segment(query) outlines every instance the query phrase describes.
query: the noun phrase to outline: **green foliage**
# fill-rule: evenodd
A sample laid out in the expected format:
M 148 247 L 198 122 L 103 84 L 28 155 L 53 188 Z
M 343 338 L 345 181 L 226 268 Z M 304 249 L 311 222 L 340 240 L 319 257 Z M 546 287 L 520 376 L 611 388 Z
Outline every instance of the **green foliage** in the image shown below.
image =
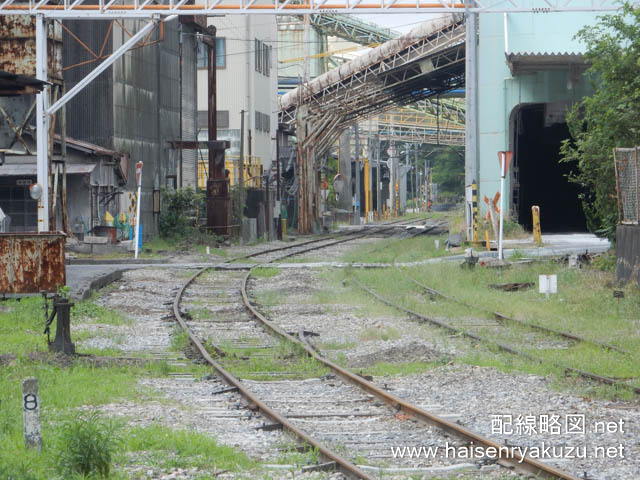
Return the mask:
M 594 258 L 592 262 L 592 265 L 595 269 L 606 272 L 615 272 L 616 266 L 616 256 L 613 251 L 609 251 L 605 253 Z
M 595 93 L 574 106 L 568 113 L 567 122 L 574 141 L 564 141 L 561 150 L 564 162 L 574 162 L 578 167 L 578 172 L 570 176 L 570 180 L 584 187 L 586 193 L 581 196 L 589 230 L 614 240 L 617 217 L 614 168 L 612 150 L 616 147 L 631 147 L 640 143 L 640 47 L 640 10 L 634 9 L 627 2 L 619 13 L 601 17 L 597 24 L 583 29 L 576 36 L 587 45 L 586 60 L 592 65 L 589 69 Z
M 199 221 L 202 214 L 205 210 L 204 205 L 204 194 L 189 187 L 176 190 L 162 189 L 162 207 L 159 219 L 159 231 L 161 236 L 165 238 L 182 238 L 191 235 L 198 230 Z
M 464 156 L 459 154 L 455 149 L 451 148 L 434 155 L 432 162 L 432 182 L 438 184 L 439 192 L 439 197 L 451 197 L 456 198 L 464 195 Z
M 271 267 L 259 267 L 261 268 L 256 268 L 252 270 L 252 276 L 260 278 L 268 278 L 277 276 L 281 272 L 279 268 Z
M 160 465 L 166 468 L 188 468 L 193 466 L 210 470 L 247 470 L 255 467 L 256 463 L 243 453 L 225 445 L 220 445 L 215 439 L 203 434 L 185 430 L 176 430 L 156 425 L 146 427 L 136 427 L 127 432 L 127 435 L 123 436 L 124 450 L 131 452 L 153 452 L 153 456 L 158 458 Z
M 110 473 L 114 455 L 119 445 L 115 424 L 100 417 L 96 411 L 91 413 L 81 414 L 75 418 L 64 421 L 61 426 L 58 437 L 56 468 L 60 474 L 67 476 L 77 474 L 97 476 L 99 478 L 106 478 Z

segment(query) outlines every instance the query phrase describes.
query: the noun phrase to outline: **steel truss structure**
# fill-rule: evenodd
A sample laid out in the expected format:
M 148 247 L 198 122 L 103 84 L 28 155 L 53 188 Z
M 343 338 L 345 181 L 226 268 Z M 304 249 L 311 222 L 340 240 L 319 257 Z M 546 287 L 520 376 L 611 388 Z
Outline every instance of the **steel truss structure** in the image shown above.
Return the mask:
M 344 129 L 354 121 L 389 109 L 395 106 L 423 100 L 464 84 L 464 24 L 462 16 L 454 15 L 441 22 L 441 26 L 425 36 L 414 36 L 409 34 L 400 38 L 392 49 L 380 47 L 366 58 L 376 60 L 366 64 L 366 59 L 358 58 L 288 93 L 280 99 L 280 123 L 295 129 L 298 107 L 303 104 L 308 106 L 309 117 L 304 120 L 313 124 L 313 134 L 306 139 L 313 142 L 316 155 L 323 155 Z M 434 103 L 423 104 L 433 109 Z
M 430 97 L 415 102 L 406 108 L 410 110 L 424 113 L 451 123 L 457 125 L 464 127 L 466 121 L 465 108 L 464 103 L 456 100 L 443 98 L 436 98 Z
M 383 28 L 371 23 L 361 21 L 356 18 L 342 14 L 310 15 L 310 23 L 327 35 L 334 36 L 363 45 L 367 45 L 383 43 L 399 36 L 399 33 L 389 29 Z
M 451 145 L 464 145 L 465 139 L 465 124 L 457 124 L 450 121 L 440 121 L 440 117 L 435 117 L 429 113 L 424 113 L 407 109 L 400 109 L 391 111 L 378 115 L 376 129 L 381 139 L 394 140 L 411 143 L 421 143 Z
M 464 12 L 469 13 L 493 13 L 514 12 L 605 11 L 617 9 L 619 5 L 610 0 L 480 0 L 474 2 L 462 0 L 442 0 L 438 2 L 415 0 L 411 2 L 400 0 L 201 0 L 189 4 L 187 0 L 169 0 L 165 3 L 148 0 L 63 0 L 53 3 L 48 0 L 5 0 L 0 3 L 0 14 L 21 15 L 33 15 L 41 13 L 49 17 L 68 18 L 123 18 L 177 15 L 254 14 L 273 14 L 284 15 L 353 13 L 368 14 L 382 14 L 391 12 L 442 13 Z

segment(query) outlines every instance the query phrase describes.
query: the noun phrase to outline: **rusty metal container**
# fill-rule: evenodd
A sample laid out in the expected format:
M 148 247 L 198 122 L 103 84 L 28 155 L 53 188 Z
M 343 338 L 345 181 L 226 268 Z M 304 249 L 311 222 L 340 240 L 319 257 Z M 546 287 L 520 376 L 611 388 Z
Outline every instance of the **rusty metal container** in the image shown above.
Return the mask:
M 9 72 L 16 74 L 35 77 L 36 73 L 36 65 L 35 16 L 17 15 L 2 15 L 0 19 L 0 69 Z M 48 46 L 47 50 L 48 70 L 48 80 L 57 83 L 62 82 L 62 26 L 57 22 L 49 20 L 48 29 Z
M 30 294 L 45 291 L 53 293 L 66 284 L 65 250 L 66 240 L 66 235 L 59 233 L 17 233 L 15 234 L 0 234 L 0 294 Z

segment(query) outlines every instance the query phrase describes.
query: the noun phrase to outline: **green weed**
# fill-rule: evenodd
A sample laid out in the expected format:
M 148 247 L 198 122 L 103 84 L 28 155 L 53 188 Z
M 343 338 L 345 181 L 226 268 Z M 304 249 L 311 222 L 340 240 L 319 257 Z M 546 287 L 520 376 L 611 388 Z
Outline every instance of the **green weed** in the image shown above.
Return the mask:
M 280 268 L 271 267 L 260 267 L 252 270 L 251 275 L 258 278 L 269 278 L 274 277 L 280 274 L 281 272 Z
M 61 423 L 56 441 L 56 450 L 58 454 L 55 461 L 56 469 L 61 475 L 68 476 L 76 474 L 106 478 L 110 474 L 115 453 L 119 445 L 119 439 L 116 424 L 99 416 L 97 412 L 79 414 L 74 418 L 67 419 Z

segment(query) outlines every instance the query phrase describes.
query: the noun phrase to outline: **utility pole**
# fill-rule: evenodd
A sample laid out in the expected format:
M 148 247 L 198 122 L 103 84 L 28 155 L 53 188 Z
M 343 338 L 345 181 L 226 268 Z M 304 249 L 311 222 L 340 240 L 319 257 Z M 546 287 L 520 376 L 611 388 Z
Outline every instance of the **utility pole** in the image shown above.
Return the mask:
M 378 214 L 378 218 L 380 218 L 382 213 L 381 186 L 381 177 L 380 154 L 380 141 L 378 132 L 376 132 L 376 205 Z
M 361 200 L 360 189 L 360 152 L 359 131 L 357 123 L 353 126 L 355 138 L 355 200 L 355 212 L 353 220 L 353 225 L 360 225 L 360 204 Z
M 276 206 L 278 215 L 277 216 L 277 239 L 282 241 L 282 228 L 281 203 L 280 178 L 281 174 L 280 157 L 280 147 L 279 143 L 280 137 L 280 131 L 279 127 L 276 131 Z
M 407 143 L 405 147 L 405 161 L 407 166 L 410 167 L 411 164 L 410 151 L 411 144 Z M 407 192 L 408 188 L 408 186 L 411 186 L 411 177 L 412 176 L 407 173 L 407 177 L 409 181 L 407 183 L 407 189 L 405 189 L 405 193 Z M 408 199 L 408 194 L 406 195 L 407 199 Z
M 414 158 L 415 169 L 414 174 L 414 186 L 415 184 L 414 194 L 416 201 L 416 207 L 418 212 L 421 211 L 420 198 L 419 192 L 420 188 L 418 177 L 418 151 L 419 145 L 415 143 Z
M 239 156 L 237 177 L 238 179 L 238 185 L 240 208 L 240 217 L 242 218 L 244 211 L 244 185 L 243 181 L 244 165 L 244 126 L 245 110 L 241 110 L 240 113 L 241 117 L 240 132 L 240 143 Z
M 465 29 L 466 34 L 465 45 L 465 71 L 466 77 L 465 88 L 466 98 L 465 167 L 465 188 L 469 188 L 472 184 L 478 180 L 478 141 L 477 137 L 478 127 L 477 123 L 478 115 L 478 99 L 477 95 L 478 81 L 478 49 L 477 44 L 478 14 L 467 11 Z M 474 231 L 471 199 L 467 197 L 465 210 L 467 229 L 467 239 L 472 241 Z M 469 0 L 466 8 L 475 7 L 475 0 Z
M 49 178 L 48 155 L 48 134 L 50 117 L 46 113 L 49 97 L 49 88 L 46 83 L 36 97 L 36 127 L 37 161 L 36 167 L 37 175 L 37 182 L 41 188 L 41 195 L 38 201 L 37 215 L 38 219 L 38 232 L 46 232 L 50 230 L 49 221 Z M 47 45 L 48 40 L 47 29 L 47 23 L 43 14 L 36 14 L 36 79 L 47 82 Z

